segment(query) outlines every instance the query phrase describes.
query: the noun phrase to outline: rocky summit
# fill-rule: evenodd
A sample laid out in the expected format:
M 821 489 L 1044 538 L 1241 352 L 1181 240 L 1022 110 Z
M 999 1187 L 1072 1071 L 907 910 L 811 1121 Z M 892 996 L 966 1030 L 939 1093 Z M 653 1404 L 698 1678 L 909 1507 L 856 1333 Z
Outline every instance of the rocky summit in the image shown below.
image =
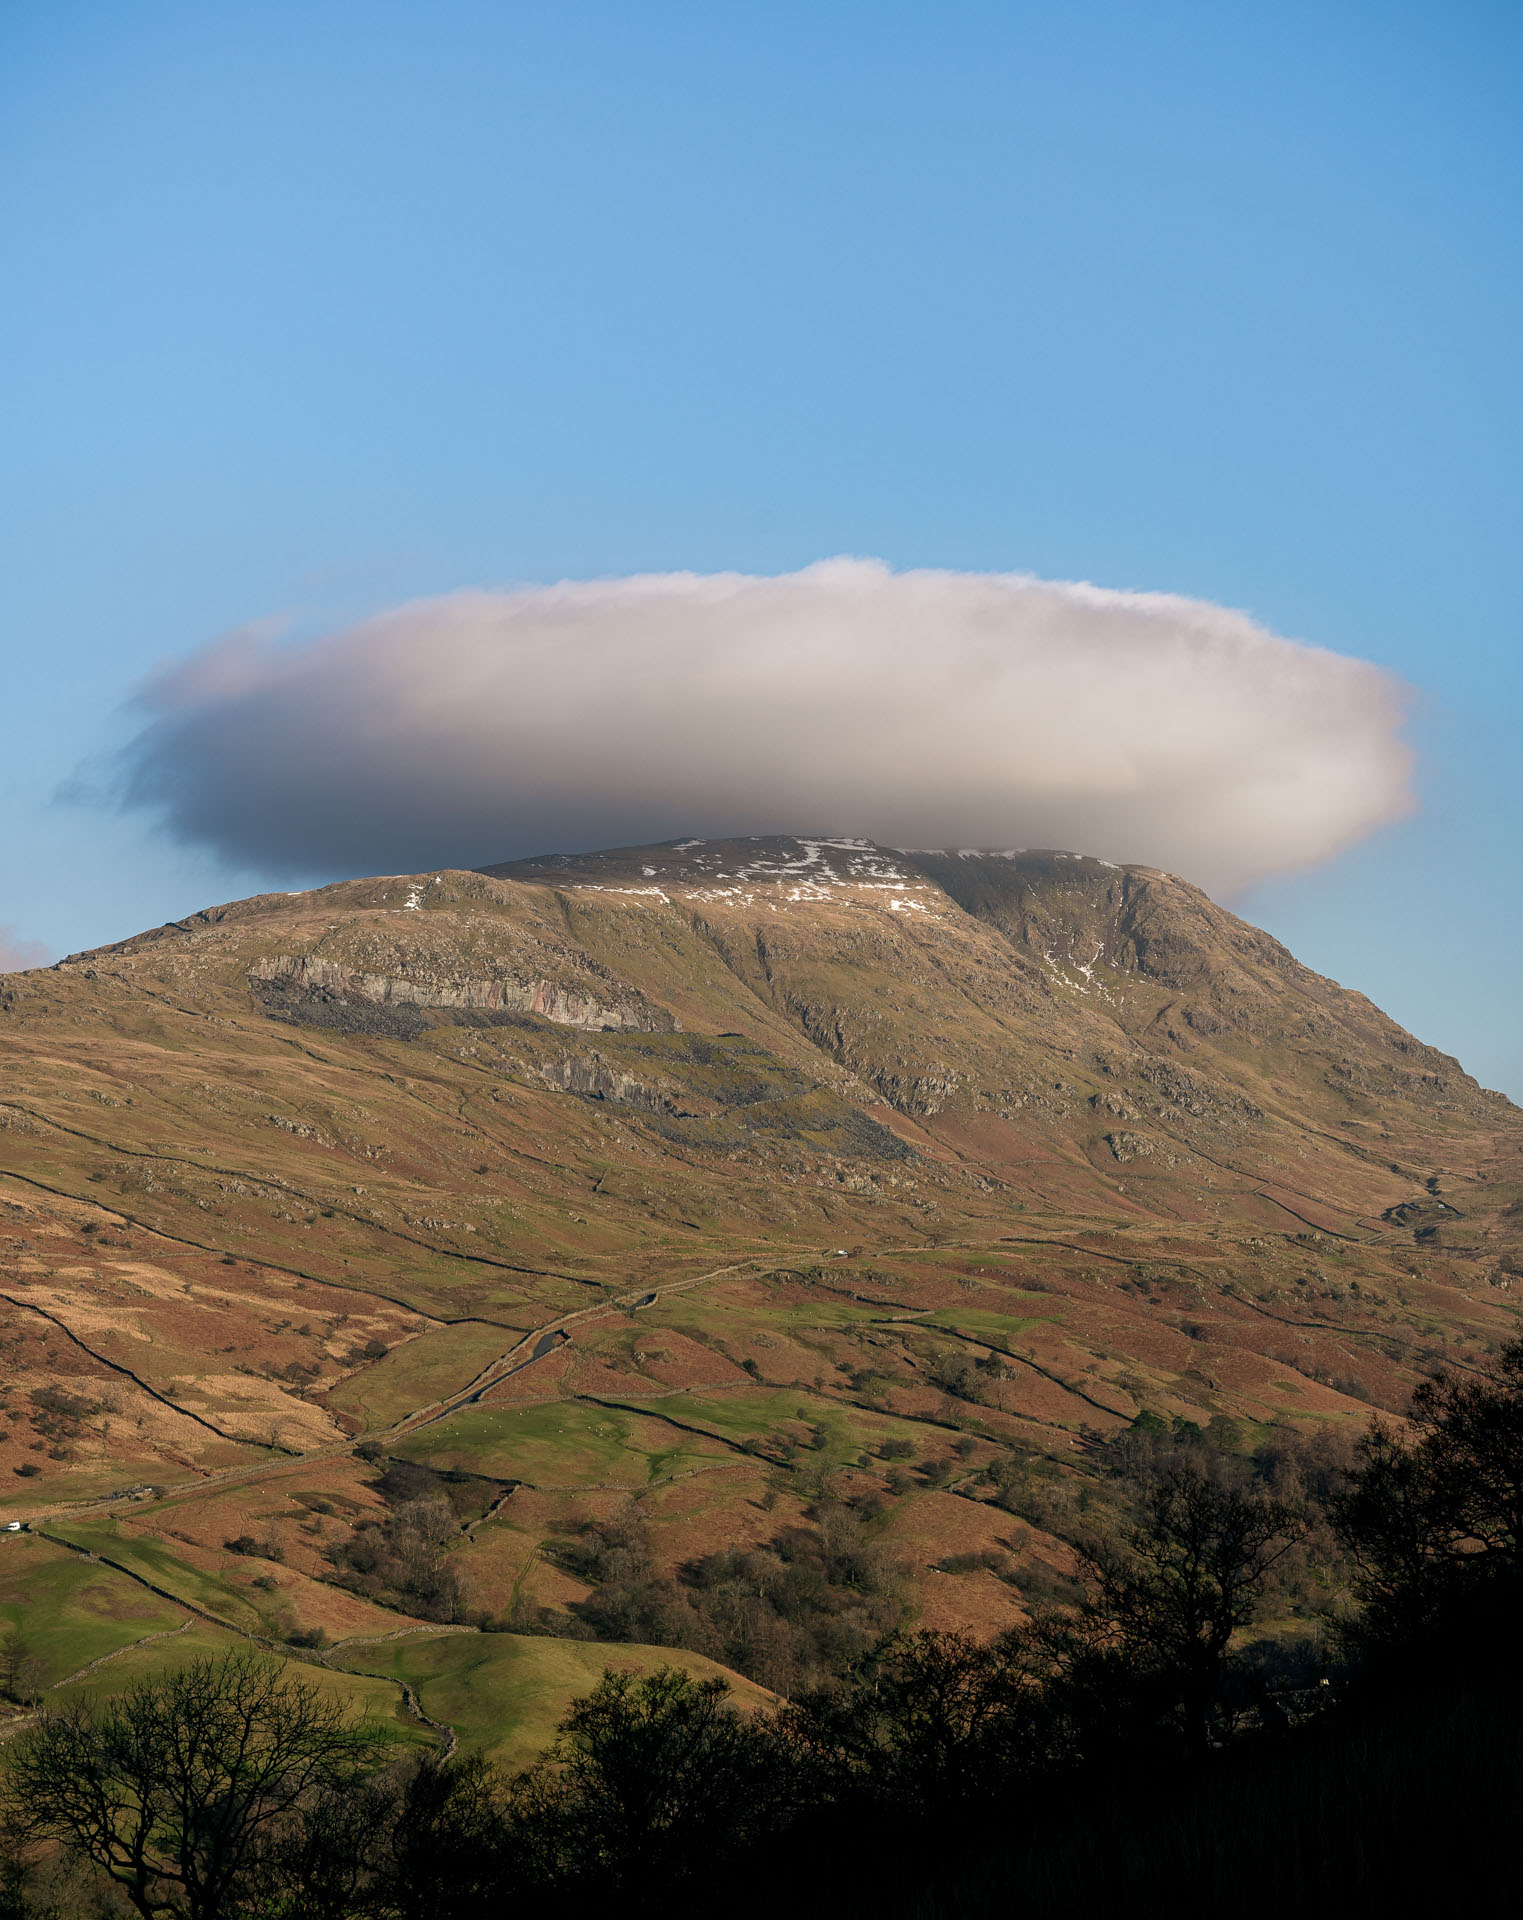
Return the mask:
M 613 1639 L 709 1644 L 671 1625 L 727 1553 L 810 1574 L 844 1620 L 863 1591 L 894 1592 L 897 1617 L 988 1632 L 1061 1585 L 1096 1450 L 1136 1424 L 1187 1422 L 1237 1437 L 1353 1432 L 1438 1366 L 1473 1366 L 1514 1330 L 1523 1271 L 1523 1112 L 1176 876 L 1060 852 L 902 851 L 830 836 L 678 843 L 344 883 L 223 906 L 0 985 L 4 1517 L 29 1523 L 32 1587 L 48 1554 L 116 1580 L 109 1651 L 181 1623 L 351 1651 L 415 1625 L 508 1628 L 502 1647 Z M 795 1678 L 787 1647 L 748 1666 L 770 1686 Z

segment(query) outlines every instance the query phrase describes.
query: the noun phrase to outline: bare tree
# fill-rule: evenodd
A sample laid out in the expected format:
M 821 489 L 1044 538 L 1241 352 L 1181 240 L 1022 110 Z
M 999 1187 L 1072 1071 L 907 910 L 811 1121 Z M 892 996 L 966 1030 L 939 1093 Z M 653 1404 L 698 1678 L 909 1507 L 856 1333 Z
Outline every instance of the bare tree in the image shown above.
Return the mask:
M 848 1681 L 818 1688 L 783 1706 L 769 1725 L 803 1796 L 877 1804 L 916 1820 L 997 1801 L 1041 1770 L 1061 1764 L 1041 1694 L 1047 1668 L 1041 1645 L 1017 1629 L 986 1645 L 963 1633 L 923 1630 L 889 1637 Z
M 1090 1644 L 1108 1645 L 1135 1674 L 1152 1681 L 1194 1750 L 1204 1751 L 1221 1711 L 1229 1650 L 1235 1634 L 1254 1619 L 1267 1575 L 1305 1530 L 1301 1518 L 1281 1502 L 1218 1483 L 1194 1465 L 1181 1464 L 1159 1481 L 1146 1496 L 1142 1521 L 1132 1531 L 1123 1551 L 1093 1549 L 1085 1556 L 1096 1588 L 1084 1608 Z
M 1358 1462 L 1332 1506 L 1335 1528 L 1359 1567 L 1356 1586 L 1366 1610 L 1349 1629 L 1352 1639 L 1369 1647 L 1398 1646 L 1457 1622 L 1468 1607 L 1473 1631 L 1486 1607 L 1504 1613 L 1523 1573 L 1523 1339 L 1504 1345 L 1494 1375 L 1468 1378 L 1446 1373 L 1417 1387 L 1404 1434 L 1373 1421 L 1360 1446 Z
M 35 1706 L 46 1686 L 48 1670 L 46 1662 L 31 1652 L 26 1641 L 19 1631 L 12 1630 L 0 1643 L 0 1691 L 17 1704 L 26 1707 Z
M 542 1878 L 608 1898 L 611 1912 L 644 1912 L 668 1902 L 679 1883 L 712 1870 L 717 1861 L 765 1828 L 775 1793 L 769 1745 L 729 1701 L 727 1684 L 718 1677 L 700 1682 L 678 1669 L 664 1667 L 645 1677 L 606 1668 L 594 1691 L 575 1700 L 545 1761 L 514 1785 L 523 1842 L 538 1849 Z
M 316 1795 L 350 1786 L 378 1763 L 384 1738 L 310 1684 L 287 1678 L 277 1662 L 234 1653 L 218 1661 L 201 1660 L 175 1675 L 137 1684 L 108 1702 L 47 1712 L 10 1758 L 6 1791 L 15 1828 L 34 1839 L 51 1839 L 92 1861 L 120 1886 L 143 1920 L 228 1920 L 264 1846 L 290 1816 Z

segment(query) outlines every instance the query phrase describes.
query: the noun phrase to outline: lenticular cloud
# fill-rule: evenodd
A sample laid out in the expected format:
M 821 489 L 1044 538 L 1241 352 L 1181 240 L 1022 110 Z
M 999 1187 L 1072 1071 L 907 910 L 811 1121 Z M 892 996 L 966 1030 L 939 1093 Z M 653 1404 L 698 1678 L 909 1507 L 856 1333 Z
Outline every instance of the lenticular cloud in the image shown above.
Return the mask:
M 516 856 L 700 835 L 840 831 L 902 846 L 1055 847 L 1169 868 L 1219 890 L 1323 859 L 1410 806 L 1401 686 L 1375 666 L 1272 635 L 1243 615 L 1205 602 L 1006 575 L 892 570 L 877 562 L 837 558 L 785 576 L 662 574 L 497 592 L 467 591 L 409 604 L 299 646 L 253 631 L 214 644 L 161 674 L 140 696 L 147 720 L 127 754 L 126 802 L 161 809 L 172 831 L 240 863 L 293 877 L 475 865 Z

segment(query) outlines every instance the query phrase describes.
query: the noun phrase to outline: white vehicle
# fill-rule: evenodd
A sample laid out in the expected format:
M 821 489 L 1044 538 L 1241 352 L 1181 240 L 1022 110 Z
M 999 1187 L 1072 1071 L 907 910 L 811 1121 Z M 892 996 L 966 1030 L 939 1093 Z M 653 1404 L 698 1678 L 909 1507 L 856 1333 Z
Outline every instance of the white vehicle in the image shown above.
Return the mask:
M 18 1521 L 6 1522 L 5 1531 L 18 1532 L 24 1530 L 24 1523 Z

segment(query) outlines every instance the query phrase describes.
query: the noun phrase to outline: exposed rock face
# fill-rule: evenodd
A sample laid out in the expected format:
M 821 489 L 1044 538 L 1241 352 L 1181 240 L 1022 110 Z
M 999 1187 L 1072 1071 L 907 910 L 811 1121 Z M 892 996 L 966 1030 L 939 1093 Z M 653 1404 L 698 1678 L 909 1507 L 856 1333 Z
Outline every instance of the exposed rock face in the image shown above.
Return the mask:
M 409 977 L 365 972 L 309 955 L 279 955 L 258 959 L 249 969 L 250 982 L 260 988 L 274 988 L 276 1005 L 291 1011 L 307 1003 L 389 1009 L 419 1009 L 486 1014 L 530 1014 L 558 1024 L 603 1031 L 671 1031 L 675 1023 L 670 1014 L 632 993 L 617 1001 L 597 999 L 545 979 L 518 980 L 513 978 L 442 980 L 415 973 Z
M 567 1092 L 636 1108 L 649 1113 L 685 1117 L 692 1110 L 682 1102 L 677 1086 L 667 1087 L 618 1068 L 594 1050 L 576 1054 L 562 1052 L 540 1062 L 538 1071 L 545 1084 Z

